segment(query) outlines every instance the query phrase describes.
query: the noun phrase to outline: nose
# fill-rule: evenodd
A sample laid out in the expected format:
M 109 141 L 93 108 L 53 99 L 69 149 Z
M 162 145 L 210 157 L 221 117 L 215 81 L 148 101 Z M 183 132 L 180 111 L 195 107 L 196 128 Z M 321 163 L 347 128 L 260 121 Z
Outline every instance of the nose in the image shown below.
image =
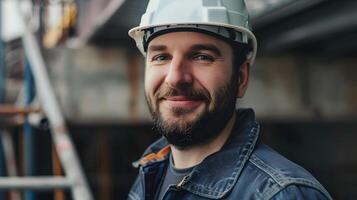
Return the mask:
M 168 71 L 166 76 L 165 81 L 168 85 L 175 88 L 179 88 L 183 86 L 187 86 L 192 84 L 193 80 L 193 78 L 190 66 L 188 62 L 186 62 L 184 58 L 180 56 L 174 56 L 170 63 Z

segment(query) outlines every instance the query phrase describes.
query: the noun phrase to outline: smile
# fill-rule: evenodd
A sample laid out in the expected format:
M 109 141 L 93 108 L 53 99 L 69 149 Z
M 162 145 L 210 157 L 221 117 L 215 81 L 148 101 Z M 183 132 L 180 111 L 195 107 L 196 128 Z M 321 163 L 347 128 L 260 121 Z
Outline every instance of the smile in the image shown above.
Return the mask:
M 193 109 L 199 106 L 205 100 L 201 99 L 193 99 L 186 96 L 169 96 L 164 98 L 163 99 L 163 103 L 167 104 L 170 107 L 178 107 L 188 109 Z

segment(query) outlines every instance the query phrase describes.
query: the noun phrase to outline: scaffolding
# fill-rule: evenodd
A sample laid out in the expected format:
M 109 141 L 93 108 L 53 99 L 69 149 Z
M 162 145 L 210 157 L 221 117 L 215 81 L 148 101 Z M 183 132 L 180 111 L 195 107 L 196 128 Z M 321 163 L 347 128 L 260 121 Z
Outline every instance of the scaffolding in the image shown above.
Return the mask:
M 70 189 L 73 199 L 78 200 L 89 200 L 94 199 L 92 195 L 87 182 L 65 122 L 64 117 L 61 111 L 50 81 L 43 57 L 37 39 L 32 31 L 30 24 L 23 19 L 25 29 L 23 34 L 22 41 L 26 57 L 25 68 L 24 87 L 18 98 L 23 101 L 18 100 L 14 105 L 5 105 L 6 84 L 5 69 L 4 62 L 0 67 L 0 120 L 1 124 L 0 129 L 2 149 L 3 162 L 0 161 L 0 169 L 1 176 L 7 175 L 7 177 L 0 177 L 0 190 L 10 190 L 9 197 L 15 200 L 22 198 L 18 190 L 25 190 L 24 198 L 30 200 L 35 198 L 33 190 L 41 190 Z M 48 121 L 52 140 L 61 166 L 64 172 L 63 176 L 58 175 L 50 176 L 37 176 L 33 172 L 33 153 L 32 128 L 29 122 L 29 116 L 37 113 L 39 115 L 43 114 Z M 16 161 L 12 139 L 7 127 L 13 126 L 23 126 L 24 134 L 25 173 L 26 177 L 18 177 L 17 172 Z M 0 46 L 0 60 L 3 62 L 3 51 L 4 47 Z M 5 198 L 4 193 L 0 193 L 0 200 Z M 7 173 L 3 172 L 6 164 Z M 20 103 L 25 101 L 25 106 Z

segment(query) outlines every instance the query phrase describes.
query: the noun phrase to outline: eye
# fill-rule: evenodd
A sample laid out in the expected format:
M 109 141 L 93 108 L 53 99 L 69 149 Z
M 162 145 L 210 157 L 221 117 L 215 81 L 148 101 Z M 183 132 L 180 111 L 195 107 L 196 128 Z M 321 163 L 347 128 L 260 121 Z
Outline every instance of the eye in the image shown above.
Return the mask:
M 198 55 L 194 55 L 192 58 L 193 60 L 207 62 L 213 62 L 215 59 L 213 56 L 205 54 L 196 54 Z
M 156 55 L 152 57 L 151 61 L 154 62 L 162 62 L 170 59 L 169 55 L 163 54 L 158 54 L 160 55 Z

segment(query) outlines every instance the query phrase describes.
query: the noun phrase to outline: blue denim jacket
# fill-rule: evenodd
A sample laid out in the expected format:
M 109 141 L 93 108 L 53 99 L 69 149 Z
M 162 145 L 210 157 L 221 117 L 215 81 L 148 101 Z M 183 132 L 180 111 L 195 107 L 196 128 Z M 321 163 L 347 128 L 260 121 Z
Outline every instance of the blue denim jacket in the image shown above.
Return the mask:
M 325 189 L 311 174 L 301 167 L 285 158 L 261 142 L 259 138 L 259 124 L 255 121 L 254 111 L 250 109 L 238 110 L 238 116 L 231 135 L 221 150 L 207 157 L 186 176 L 178 185 L 171 185 L 165 194 L 164 199 L 187 199 L 191 200 L 216 199 L 235 199 L 239 200 L 254 199 L 265 200 L 269 199 L 278 200 L 303 200 L 332 199 Z M 168 164 L 170 149 L 166 140 L 162 138 L 149 147 L 144 153 L 144 157 L 133 165 L 140 167 L 139 174 L 128 196 L 128 199 L 135 200 L 150 200 L 154 198 L 157 187 L 163 175 Z

